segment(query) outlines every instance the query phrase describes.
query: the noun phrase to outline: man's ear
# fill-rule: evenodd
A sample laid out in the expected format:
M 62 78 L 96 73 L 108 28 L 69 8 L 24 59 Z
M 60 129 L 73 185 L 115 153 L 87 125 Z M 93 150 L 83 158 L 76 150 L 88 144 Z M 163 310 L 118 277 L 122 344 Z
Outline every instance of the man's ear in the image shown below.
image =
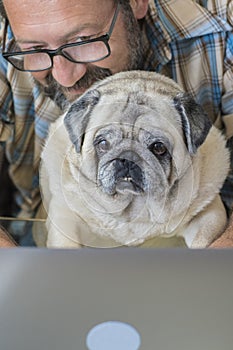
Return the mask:
M 134 15 L 136 19 L 140 19 L 144 18 L 148 10 L 148 4 L 149 0 L 130 0 L 130 4 L 132 8 Z
M 174 99 L 174 104 L 176 109 L 180 115 L 181 119 L 182 127 L 184 134 L 188 150 L 191 155 L 195 154 L 198 148 L 205 140 L 208 134 L 212 124 L 209 118 L 200 105 L 194 101 L 194 100 L 188 93 L 182 93 L 177 95 Z
M 94 107 L 99 101 L 100 95 L 99 91 L 95 90 L 90 90 L 72 104 L 65 116 L 64 121 L 65 126 L 67 130 L 71 141 L 74 145 L 77 153 L 80 153 L 81 151 L 83 140 L 86 129 L 89 122 L 90 115 Z

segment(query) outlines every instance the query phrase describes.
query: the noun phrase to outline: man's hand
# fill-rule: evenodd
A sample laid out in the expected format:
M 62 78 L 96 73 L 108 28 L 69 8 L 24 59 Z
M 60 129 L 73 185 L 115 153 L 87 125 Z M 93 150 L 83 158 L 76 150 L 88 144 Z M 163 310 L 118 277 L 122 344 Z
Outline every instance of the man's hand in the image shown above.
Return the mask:
M 226 229 L 224 233 L 215 241 L 210 245 L 210 248 L 226 248 L 230 247 L 233 248 L 233 215 L 232 213 L 230 220 L 229 225 Z
M 2 228 L 0 226 L 0 248 L 14 247 L 18 246 L 17 245 L 7 232 Z

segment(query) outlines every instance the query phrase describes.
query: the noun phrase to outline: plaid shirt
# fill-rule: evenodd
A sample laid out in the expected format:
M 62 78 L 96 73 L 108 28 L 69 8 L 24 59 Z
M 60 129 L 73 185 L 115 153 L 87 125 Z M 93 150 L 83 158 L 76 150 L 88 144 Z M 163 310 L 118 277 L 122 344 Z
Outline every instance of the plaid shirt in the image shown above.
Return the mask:
M 149 0 L 149 10 L 143 25 L 143 38 L 146 44 L 145 63 L 144 69 L 160 72 L 174 79 L 202 105 L 214 123 L 230 137 L 233 133 L 233 34 L 232 30 L 233 20 L 233 0 L 224 0 Z M 40 202 L 38 171 L 41 148 L 46 137 L 49 124 L 60 115 L 61 111 L 49 97 L 45 96 L 29 73 L 17 71 L 0 56 L 0 141 L 1 152 L 6 154 L 9 162 L 10 175 L 18 191 L 17 200 L 25 216 L 33 216 Z M 229 177 L 228 187 L 225 195 L 232 201 L 233 192 L 232 177 Z

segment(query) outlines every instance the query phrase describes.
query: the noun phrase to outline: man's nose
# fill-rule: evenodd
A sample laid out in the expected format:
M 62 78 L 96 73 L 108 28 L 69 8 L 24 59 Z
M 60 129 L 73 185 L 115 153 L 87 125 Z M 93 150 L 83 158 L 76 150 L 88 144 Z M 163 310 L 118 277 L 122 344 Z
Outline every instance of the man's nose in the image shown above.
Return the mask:
M 65 87 L 71 87 L 85 75 L 87 69 L 85 64 L 80 64 L 71 62 L 65 58 L 61 56 L 55 56 L 53 59 L 53 66 L 51 72 L 55 80 L 61 85 Z

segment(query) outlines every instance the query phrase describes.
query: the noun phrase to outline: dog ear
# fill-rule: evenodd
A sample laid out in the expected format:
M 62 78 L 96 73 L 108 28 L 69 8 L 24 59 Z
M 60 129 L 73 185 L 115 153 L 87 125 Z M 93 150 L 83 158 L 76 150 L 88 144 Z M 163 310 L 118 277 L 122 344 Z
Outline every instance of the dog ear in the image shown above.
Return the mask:
M 77 153 L 80 153 L 81 151 L 84 135 L 89 121 L 90 115 L 94 107 L 99 101 L 100 95 L 99 91 L 95 90 L 90 90 L 77 100 L 73 103 L 67 112 L 64 119 L 64 123 L 69 135 L 71 141 L 74 145 Z
M 210 128 L 211 128 L 212 124 L 209 118 L 200 105 L 194 101 L 194 100 L 190 95 L 186 93 L 182 93 L 177 95 L 174 99 L 174 104 L 181 117 L 182 126 L 184 133 L 188 150 L 190 154 L 195 154 L 199 146 L 203 143 L 207 136 Z

